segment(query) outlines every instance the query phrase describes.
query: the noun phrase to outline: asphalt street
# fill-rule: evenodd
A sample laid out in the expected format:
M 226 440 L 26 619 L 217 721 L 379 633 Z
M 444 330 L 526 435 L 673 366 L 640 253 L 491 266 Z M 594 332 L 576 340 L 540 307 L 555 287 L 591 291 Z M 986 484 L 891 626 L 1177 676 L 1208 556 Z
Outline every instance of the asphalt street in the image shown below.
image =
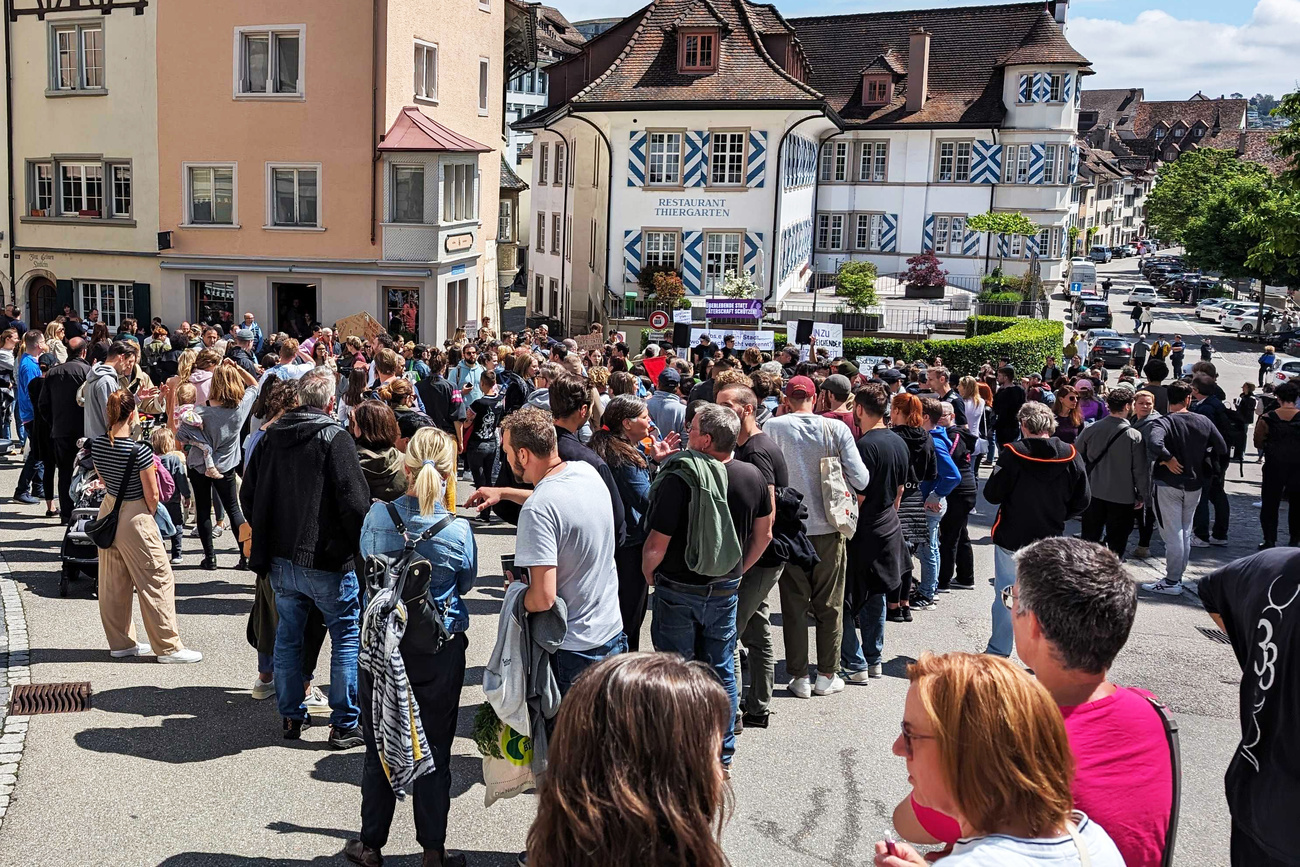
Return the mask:
M 325 745 L 326 728 L 310 728 L 298 744 L 283 742 L 274 703 L 250 698 L 256 656 L 244 638 L 253 585 L 251 573 L 234 571 L 235 548 L 229 534 L 218 540 L 220 571 L 200 572 L 198 540 L 185 539 L 185 565 L 177 567 L 177 603 L 183 640 L 207 655 L 200 665 L 162 667 L 149 660 L 110 661 L 89 582 L 76 583 L 67 599 L 57 597 L 59 526 L 39 516 L 45 507 L 20 507 L 7 500 L 0 507 L 0 550 L 20 590 L 30 635 L 33 683 L 90 680 L 94 691 L 92 711 L 32 717 L 12 802 L 0 830 L 0 867 L 119 865 L 150 867 L 298 867 L 342 864 L 341 845 L 359 826 L 361 749 L 334 753 Z M 970 518 L 978 578 L 972 591 L 953 591 L 910 624 L 887 624 L 885 677 L 835 696 L 798 700 L 785 691 L 786 673 L 778 661 L 778 688 L 770 729 L 745 731 L 738 741 L 724 844 L 735 865 L 866 865 L 889 824 L 893 807 L 908 791 L 903 760 L 891 755 L 906 690 L 905 666 L 924 651 L 982 651 L 988 636 L 993 551 L 986 537 L 994 509 L 982 501 Z M 1229 828 L 1221 777 L 1236 744 L 1239 670 L 1229 647 L 1201 633 L 1213 625 L 1193 598 L 1141 596 L 1136 627 L 1113 672 L 1116 681 L 1148 688 L 1170 704 L 1181 726 L 1185 775 L 1177 861 L 1183 865 L 1226 865 Z M 467 852 L 473 865 L 510 865 L 523 846 L 536 798 L 527 794 L 484 809 L 480 760 L 469 736 L 502 597 L 499 555 L 513 552 L 513 528 L 476 526 L 481 574 L 467 601 L 471 616 L 469 663 L 455 748 L 449 846 Z M 1258 467 L 1252 463 L 1229 483 L 1233 512 L 1229 548 L 1193 550 L 1190 580 L 1253 550 L 1258 540 Z M 408 805 L 400 804 L 386 856 L 390 865 L 420 863 Z M 1253 370 L 1253 356 L 1226 343 L 1225 390 Z M 1204 331 L 1177 312 L 1161 310 L 1156 330 L 1180 328 L 1185 340 Z M 1135 580 L 1152 580 L 1163 566 L 1158 539 L 1151 560 L 1129 562 Z M 1117 277 L 1116 309 L 1137 265 L 1132 259 L 1101 268 Z M 18 464 L 0 465 L 0 493 L 12 494 Z M 778 660 L 784 650 L 776 628 Z

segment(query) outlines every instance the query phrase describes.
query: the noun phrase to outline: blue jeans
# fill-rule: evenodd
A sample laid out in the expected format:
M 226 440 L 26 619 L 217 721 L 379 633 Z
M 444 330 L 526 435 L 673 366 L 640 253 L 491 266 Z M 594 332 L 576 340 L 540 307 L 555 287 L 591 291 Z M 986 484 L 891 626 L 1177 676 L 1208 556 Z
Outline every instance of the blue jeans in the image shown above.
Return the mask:
M 286 719 L 303 720 L 308 715 L 303 702 L 303 644 L 307 618 L 311 603 L 315 604 L 324 617 L 331 639 L 331 666 L 329 696 L 332 724 L 340 728 L 357 726 L 360 714 L 358 702 L 358 667 L 360 606 L 358 581 L 354 572 L 340 573 L 302 567 L 282 558 L 272 558 L 270 576 L 279 618 L 274 655 L 274 678 L 280 715 Z
M 1002 595 L 1004 589 L 1013 585 L 1016 579 L 1015 553 L 999 546 L 995 546 L 995 557 L 994 596 L 991 609 L 992 627 L 992 635 L 986 648 L 986 653 L 1009 657 L 1014 647 L 1014 636 L 1012 626 L 1012 612 L 1003 604 Z
M 918 546 L 917 555 L 921 564 L 921 580 L 917 591 L 919 595 L 928 600 L 932 600 L 937 591 L 940 560 L 939 533 L 941 520 L 947 509 L 947 499 L 940 499 L 940 512 L 926 511 L 927 544 Z
M 607 643 L 583 651 L 559 650 L 552 656 L 552 666 L 561 695 L 565 696 L 576 680 L 586 669 L 608 657 L 627 652 L 627 638 L 621 631 Z
M 886 609 L 886 596 L 882 593 L 870 594 L 855 618 L 851 618 L 846 607 L 844 613 L 844 620 L 841 653 L 841 664 L 844 671 L 851 673 L 863 672 L 871 665 L 881 664 L 883 660 L 883 651 Z M 861 641 L 858 633 L 861 629 Z
M 673 589 L 661 578 L 656 583 L 653 607 L 654 613 L 651 631 L 652 642 L 657 651 L 677 653 L 687 660 L 699 659 L 709 665 L 727 691 L 731 706 L 731 713 L 724 735 L 721 758 L 724 765 L 730 765 L 735 749 L 734 719 L 738 706 L 738 693 L 735 668 L 737 597 L 735 590 L 739 587 L 740 578 L 716 582 L 711 586 L 715 595 L 707 597 Z
M 45 490 L 45 470 L 43 461 L 38 459 L 35 440 L 24 460 L 14 495 L 29 493 L 38 498 L 44 498 Z M 20 430 L 25 441 L 31 421 L 20 425 Z

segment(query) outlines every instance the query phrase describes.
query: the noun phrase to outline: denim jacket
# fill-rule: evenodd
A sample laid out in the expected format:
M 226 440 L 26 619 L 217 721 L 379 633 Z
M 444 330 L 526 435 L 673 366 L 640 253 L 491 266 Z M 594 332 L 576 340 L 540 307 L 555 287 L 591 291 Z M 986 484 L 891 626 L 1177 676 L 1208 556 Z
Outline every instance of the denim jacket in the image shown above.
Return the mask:
M 624 545 L 640 545 L 645 541 L 647 533 L 643 525 L 643 519 L 649 507 L 650 473 L 648 469 L 638 467 L 630 463 L 626 463 L 619 466 L 609 466 L 624 506 L 627 535 Z
M 433 565 L 429 593 L 446 612 L 445 623 L 451 633 L 467 632 L 470 617 L 460 596 L 471 588 L 477 576 L 477 553 L 475 540 L 468 522 L 459 520 L 448 525 L 436 536 L 419 544 L 416 550 Z M 361 556 L 366 557 L 377 553 L 390 554 L 400 552 L 405 542 L 395 528 L 384 502 L 373 503 L 363 523 L 360 542 Z M 410 534 L 416 536 L 447 515 L 447 510 L 439 503 L 431 516 L 420 516 L 417 498 L 403 495 L 394 502 Z

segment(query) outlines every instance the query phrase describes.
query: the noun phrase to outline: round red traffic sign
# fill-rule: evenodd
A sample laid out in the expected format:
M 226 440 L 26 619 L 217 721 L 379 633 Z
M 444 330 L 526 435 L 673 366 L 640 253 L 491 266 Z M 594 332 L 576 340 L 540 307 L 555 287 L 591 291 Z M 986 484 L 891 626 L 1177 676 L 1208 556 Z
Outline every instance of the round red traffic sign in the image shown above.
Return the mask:
M 649 319 L 649 323 L 652 329 L 657 330 L 664 330 L 668 325 L 669 321 L 669 317 L 667 312 L 660 310 L 656 310 L 651 315 Z

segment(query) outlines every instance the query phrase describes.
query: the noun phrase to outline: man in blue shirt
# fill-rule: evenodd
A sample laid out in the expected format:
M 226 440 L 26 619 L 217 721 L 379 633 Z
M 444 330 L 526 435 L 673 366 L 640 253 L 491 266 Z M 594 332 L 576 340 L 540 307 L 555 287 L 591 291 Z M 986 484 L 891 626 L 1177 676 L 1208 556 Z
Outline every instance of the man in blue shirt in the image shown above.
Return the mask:
M 243 319 L 243 328 L 253 332 L 253 345 L 252 350 L 255 358 L 260 358 L 264 340 L 264 334 L 259 324 L 255 320 L 255 315 L 251 312 L 245 312 Z
M 467 343 L 463 346 L 461 361 L 448 375 L 448 380 L 460 391 L 463 403 L 468 406 L 483 396 L 479 381 L 484 369 L 477 361 L 477 347 L 471 343 Z
M 39 458 L 35 440 L 31 438 L 32 431 L 31 426 L 35 418 L 35 410 L 29 391 L 30 383 L 42 375 L 38 359 L 46 350 L 44 335 L 40 331 L 32 330 L 25 333 L 23 340 L 24 353 L 17 366 L 16 375 L 17 407 L 19 423 L 26 429 L 30 446 L 19 477 L 14 498 L 19 503 L 31 506 L 40 502 L 39 497 L 33 496 L 32 489 L 44 492 L 44 467 Z

